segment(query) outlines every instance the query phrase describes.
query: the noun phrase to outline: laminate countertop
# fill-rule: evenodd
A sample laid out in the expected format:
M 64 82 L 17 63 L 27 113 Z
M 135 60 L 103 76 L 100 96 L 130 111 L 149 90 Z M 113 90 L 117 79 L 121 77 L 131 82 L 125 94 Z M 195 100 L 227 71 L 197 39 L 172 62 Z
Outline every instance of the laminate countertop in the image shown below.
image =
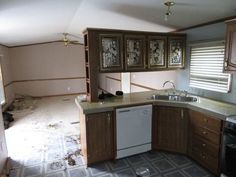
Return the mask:
M 110 98 L 107 98 L 102 101 L 98 102 L 85 102 L 81 101 L 79 96 L 77 97 L 76 97 L 75 101 L 79 108 L 83 113 L 84 114 L 89 114 L 108 111 L 112 111 L 116 109 L 117 108 L 125 107 L 129 107 L 137 105 L 150 104 L 164 106 L 181 107 L 190 109 L 201 112 L 220 119 L 225 120 L 227 116 L 236 115 L 236 105 L 219 101 L 217 101 L 197 96 L 193 96 L 197 98 L 197 102 L 182 102 L 178 101 L 160 100 L 155 100 L 151 99 L 152 95 L 157 94 L 162 95 L 167 94 L 167 90 L 162 90 L 160 91 L 155 91 L 137 92 L 133 93 L 125 94 L 122 96 L 118 96 Z

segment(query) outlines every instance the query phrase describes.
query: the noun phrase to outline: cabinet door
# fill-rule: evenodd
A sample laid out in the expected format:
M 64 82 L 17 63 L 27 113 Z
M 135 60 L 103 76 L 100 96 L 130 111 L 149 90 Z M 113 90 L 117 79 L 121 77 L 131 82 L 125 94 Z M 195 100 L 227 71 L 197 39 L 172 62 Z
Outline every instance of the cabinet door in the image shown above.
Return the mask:
M 100 60 L 100 70 L 101 72 L 106 71 L 111 71 L 109 72 L 118 71 L 122 71 L 123 69 L 123 45 L 122 34 L 100 34 L 99 37 L 99 42 Z
M 185 43 L 186 37 L 184 36 L 178 36 L 174 37 L 169 37 L 168 40 L 168 68 L 182 68 L 184 67 L 185 55 Z
M 186 153 L 187 149 L 187 127 L 188 123 L 187 122 L 188 120 L 187 115 L 185 110 L 186 109 L 173 107 L 157 106 L 154 111 L 154 119 L 153 121 L 155 125 L 153 125 L 153 148 L 156 149 L 166 150 L 176 152 L 182 153 Z
M 167 52 L 167 37 L 159 36 L 149 36 L 148 39 L 148 59 L 147 57 L 148 64 L 148 68 L 153 69 L 155 69 L 166 68 Z
M 126 71 L 137 71 L 144 70 L 145 68 L 145 47 L 145 36 L 141 35 L 125 35 L 125 65 Z
M 226 42 L 226 46 L 225 59 L 225 70 L 230 71 L 236 71 L 236 21 L 232 22 L 230 22 L 227 26 Z
M 102 113 L 90 114 L 86 116 L 86 122 L 87 142 L 87 159 L 88 157 L 87 163 L 89 164 L 105 160 L 112 159 L 115 157 L 114 146 L 114 122 L 112 114 L 112 112 L 106 112 Z

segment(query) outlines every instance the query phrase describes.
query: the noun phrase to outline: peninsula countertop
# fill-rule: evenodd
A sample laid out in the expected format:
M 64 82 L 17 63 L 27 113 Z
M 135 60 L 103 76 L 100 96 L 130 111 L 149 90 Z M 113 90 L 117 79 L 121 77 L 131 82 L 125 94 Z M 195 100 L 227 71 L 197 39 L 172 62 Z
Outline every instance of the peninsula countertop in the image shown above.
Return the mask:
M 76 97 L 75 101 L 78 106 L 83 113 L 84 114 L 88 114 L 115 110 L 116 108 L 134 106 L 136 105 L 149 104 L 164 106 L 180 107 L 187 108 L 204 113 L 205 113 L 211 116 L 225 120 L 227 116 L 236 115 L 236 105 L 234 104 L 227 103 L 197 96 L 197 101 L 195 102 L 182 102 L 178 101 L 160 100 L 155 100 L 151 99 L 151 96 L 155 94 L 161 94 L 159 95 L 167 94 L 166 91 L 162 90 L 160 91 L 151 91 L 141 92 L 129 93 L 125 94 L 122 96 L 118 96 L 110 98 L 106 98 L 106 99 L 99 102 L 81 102 L 79 97 Z

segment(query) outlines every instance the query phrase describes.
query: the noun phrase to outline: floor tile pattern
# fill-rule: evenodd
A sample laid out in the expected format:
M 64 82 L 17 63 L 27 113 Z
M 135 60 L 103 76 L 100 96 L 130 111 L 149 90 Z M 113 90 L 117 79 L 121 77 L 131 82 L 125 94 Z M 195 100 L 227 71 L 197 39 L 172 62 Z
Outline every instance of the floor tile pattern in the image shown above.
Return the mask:
M 144 167 L 148 168 L 152 177 L 214 177 L 209 173 L 190 159 L 185 156 L 162 152 L 149 152 L 117 160 L 116 163 L 109 161 L 96 164 L 87 168 L 84 162 L 83 158 L 80 154 L 79 128 L 78 109 L 74 102 L 74 97 L 65 97 L 58 97 L 44 98 L 36 101 L 34 109 L 18 111 L 14 114 L 15 118 L 14 124 L 6 131 L 10 156 L 12 163 L 12 168 L 10 172 L 10 177 L 136 177 L 135 172 L 137 168 Z
M 15 161 L 13 160 L 14 167 L 11 171 L 10 177 L 136 177 L 135 172 L 137 168 L 144 167 L 148 168 L 150 172 L 151 177 L 215 177 L 186 156 L 180 155 L 164 152 L 149 152 L 125 158 L 117 160 L 116 162 L 110 161 L 100 163 L 87 167 L 84 163 L 83 158 L 80 154 L 77 158 L 80 160 L 74 165 L 69 165 L 66 159 L 61 157 L 62 152 L 55 151 L 56 153 L 54 154 L 50 152 L 46 153 L 42 157 L 38 154 L 30 159 L 26 159 L 24 163 Z

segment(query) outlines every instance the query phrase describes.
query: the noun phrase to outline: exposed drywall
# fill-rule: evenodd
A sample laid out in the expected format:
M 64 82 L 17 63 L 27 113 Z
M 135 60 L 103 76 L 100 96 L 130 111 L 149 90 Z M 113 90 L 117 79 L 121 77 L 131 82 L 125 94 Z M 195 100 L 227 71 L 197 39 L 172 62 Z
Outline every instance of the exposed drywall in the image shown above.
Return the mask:
M 186 52 L 187 52 L 186 68 L 185 70 L 181 70 L 177 72 L 177 88 L 182 90 L 186 90 L 192 93 L 202 96 L 210 98 L 224 101 L 234 103 L 236 103 L 236 75 L 235 71 L 233 74 L 232 81 L 232 91 L 229 93 L 222 93 L 200 89 L 194 88 L 189 87 L 189 75 L 190 69 L 189 71 L 190 65 L 190 49 L 189 44 L 194 42 L 203 41 L 208 41 L 221 40 L 225 38 L 226 31 L 226 27 L 225 23 L 216 23 L 218 24 L 214 24 L 201 27 L 192 29 L 185 31 L 186 34 L 187 32 L 187 48 Z
M 170 80 L 175 83 L 176 83 L 176 71 L 159 71 L 155 72 L 141 72 L 131 73 L 131 92 L 135 92 L 153 90 L 158 90 L 163 89 L 163 83 L 168 80 Z M 165 89 L 170 88 L 171 88 L 171 86 L 170 84 L 166 84 Z
M 12 82 L 11 66 L 10 66 L 11 64 L 9 52 L 9 48 L 0 45 L 0 51 L 1 65 L 3 81 L 4 88 L 5 94 L 5 99 L 7 104 L 10 104 L 14 99 L 14 94 Z
M 85 72 L 84 45 L 74 45 L 64 46 L 64 44 L 60 42 L 53 43 L 34 45 L 11 48 L 10 47 L 11 66 L 14 83 L 14 90 L 15 94 L 25 94 L 35 96 L 39 96 L 58 95 L 63 94 L 84 93 L 86 89 L 85 88 Z

